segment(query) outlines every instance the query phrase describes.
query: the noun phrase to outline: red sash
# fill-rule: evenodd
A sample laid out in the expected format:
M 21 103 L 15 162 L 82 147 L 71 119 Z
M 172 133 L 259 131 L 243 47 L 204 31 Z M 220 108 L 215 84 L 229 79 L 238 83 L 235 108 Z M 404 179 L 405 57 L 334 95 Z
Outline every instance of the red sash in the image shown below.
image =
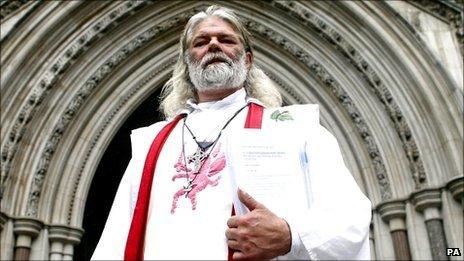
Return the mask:
M 125 249 L 124 260 L 144 260 L 144 243 L 150 197 L 156 164 L 162 148 L 170 133 L 181 119 L 185 117 L 185 114 L 181 114 L 176 117 L 161 130 L 155 138 L 150 147 L 145 163 L 139 189 L 137 201 L 134 211 Z M 253 103 L 248 104 L 248 112 L 245 124 L 245 128 L 261 128 L 262 117 L 263 113 L 263 107 Z M 229 248 L 228 260 L 232 260 L 233 251 Z M 232 215 L 236 214 L 234 209 L 232 206 Z

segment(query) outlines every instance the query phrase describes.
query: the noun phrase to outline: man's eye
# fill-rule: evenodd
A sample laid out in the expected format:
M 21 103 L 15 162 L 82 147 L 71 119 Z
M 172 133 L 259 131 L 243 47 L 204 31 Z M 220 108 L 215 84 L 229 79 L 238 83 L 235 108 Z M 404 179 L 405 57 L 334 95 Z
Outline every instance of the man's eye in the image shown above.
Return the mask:
M 221 42 L 229 44 L 233 44 L 236 42 L 234 40 L 230 39 L 223 39 Z
M 207 43 L 204 41 L 198 41 L 200 42 L 195 42 L 194 45 L 194 47 L 199 47 L 204 45 Z

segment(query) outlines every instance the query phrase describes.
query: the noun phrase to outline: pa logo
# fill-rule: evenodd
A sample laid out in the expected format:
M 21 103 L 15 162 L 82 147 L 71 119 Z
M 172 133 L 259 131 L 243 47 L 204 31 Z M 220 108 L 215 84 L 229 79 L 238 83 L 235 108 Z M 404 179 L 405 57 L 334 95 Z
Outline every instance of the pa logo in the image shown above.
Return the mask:
M 446 251 L 446 255 L 449 256 L 461 256 L 461 252 L 459 248 L 447 248 Z

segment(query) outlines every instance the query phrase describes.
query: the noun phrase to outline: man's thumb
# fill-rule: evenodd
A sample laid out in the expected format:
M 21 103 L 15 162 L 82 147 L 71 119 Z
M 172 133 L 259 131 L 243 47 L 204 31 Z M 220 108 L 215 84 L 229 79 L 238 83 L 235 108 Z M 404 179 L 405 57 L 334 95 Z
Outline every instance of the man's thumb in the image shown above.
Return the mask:
M 253 197 L 239 188 L 237 194 L 238 192 L 238 197 L 243 204 L 251 211 L 258 208 L 264 208 L 264 206 L 253 198 Z

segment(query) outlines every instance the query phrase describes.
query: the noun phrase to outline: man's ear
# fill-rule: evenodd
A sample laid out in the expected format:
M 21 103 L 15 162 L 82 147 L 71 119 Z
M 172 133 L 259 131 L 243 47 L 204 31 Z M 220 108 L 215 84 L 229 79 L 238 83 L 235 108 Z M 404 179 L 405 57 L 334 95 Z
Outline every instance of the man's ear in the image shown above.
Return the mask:
M 246 66 L 248 70 L 250 70 L 253 63 L 253 55 L 252 53 L 248 51 L 247 53 L 246 51 Z

